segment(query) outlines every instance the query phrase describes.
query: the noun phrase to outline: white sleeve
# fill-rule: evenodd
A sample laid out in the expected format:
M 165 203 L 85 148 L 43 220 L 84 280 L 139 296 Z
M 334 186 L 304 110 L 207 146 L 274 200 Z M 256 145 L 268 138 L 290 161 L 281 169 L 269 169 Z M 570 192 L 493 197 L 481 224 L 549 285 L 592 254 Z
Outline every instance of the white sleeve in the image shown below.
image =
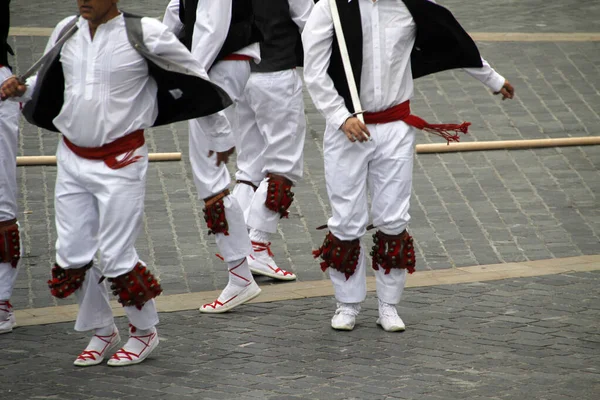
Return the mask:
M 344 101 L 335 88 L 332 80 L 328 74 L 328 69 L 330 62 L 334 32 L 334 28 L 328 1 L 321 1 L 317 4 L 309 17 L 302 35 L 304 50 L 304 77 L 307 88 L 316 107 L 324 116 L 329 124 L 338 129 L 351 115 L 345 105 Z
M 179 17 L 179 10 L 180 0 L 171 0 L 167 6 L 162 22 L 168 27 L 170 31 L 174 33 L 177 37 L 180 35 L 184 28 L 184 26 Z
M 473 77 L 477 79 L 489 88 L 493 90 L 494 92 L 498 92 L 502 87 L 505 81 L 505 79 L 492 68 L 486 60 L 482 58 L 481 60 L 483 65 L 481 68 L 463 68 L 464 71 Z M 435 0 L 428 0 L 430 1 L 437 4 Z
M 473 77 L 477 79 L 489 88 L 495 92 L 500 91 L 505 82 L 505 78 L 494 70 L 487 61 L 482 58 L 481 60 L 483 65 L 481 68 L 463 68 L 463 70 Z
M 210 82 L 208 74 L 201 63 L 197 61 L 188 50 L 165 25 L 154 19 L 150 18 L 143 18 L 142 21 L 144 25 L 144 42 L 150 51 L 158 55 L 163 56 L 176 63 L 187 68 L 197 75 Z M 208 135 L 211 144 L 207 150 L 220 151 L 225 151 L 235 146 L 235 142 L 230 125 L 223 111 L 199 119 L 204 128 L 203 129 Z
M 207 71 L 211 68 L 216 58 L 224 43 L 228 33 L 231 20 L 232 10 L 232 0 L 199 0 L 196 12 L 196 20 L 194 28 L 191 52 L 197 60 L 199 60 Z
M 299 29 L 301 33 L 304 28 L 314 6 L 314 0 L 288 0 L 289 7 L 290 11 L 290 15 L 292 19 Z
M 207 73 L 203 66 L 195 59 L 189 51 L 177 38 L 174 33 L 170 31 L 168 27 L 157 20 L 152 18 L 142 18 L 144 41 L 146 46 L 151 52 L 169 59 L 178 64 L 187 68 L 197 75 L 204 79 L 209 80 Z

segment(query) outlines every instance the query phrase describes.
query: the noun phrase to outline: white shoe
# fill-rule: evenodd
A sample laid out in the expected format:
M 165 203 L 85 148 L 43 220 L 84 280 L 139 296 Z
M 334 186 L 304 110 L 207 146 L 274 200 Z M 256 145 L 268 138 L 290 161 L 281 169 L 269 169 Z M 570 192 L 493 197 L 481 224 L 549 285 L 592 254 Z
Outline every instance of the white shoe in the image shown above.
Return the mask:
M 126 344 L 111 357 L 107 363 L 107 365 L 117 367 L 132 365 L 140 363 L 147 358 L 150 354 L 159 344 L 159 338 L 156 330 L 154 327 L 146 331 L 138 331 L 133 325 L 130 330 L 130 337 Z
M 111 353 L 118 348 L 121 340 L 118 330 L 116 330 L 110 335 L 104 336 L 98 335 L 94 335 L 86 348 L 77 358 L 73 363 L 75 366 L 86 367 L 100 364 L 104 359 L 106 355 Z
M 398 315 L 395 305 L 389 304 L 379 300 L 379 317 L 376 322 L 379 325 L 386 331 L 390 332 L 403 331 L 406 329 L 405 325 L 401 318 Z
M 12 306 L 8 300 L 4 301 L 0 301 L 0 334 L 12 332 L 13 328 L 16 327 L 16 319 L 13 310 Z
M 360 311 L 360 303 L 337 303 L 337 308 L 333 317 L 331 321 L 331 328 L 338 330 L 344 330 L 349 331 L 353 329 L 355 325 L 355 320 Z
M 258 296 L 261 292 L 260 287 L 253 281 L 245 286 L 240 288 L 239 292 L 231 291 L 231 286 L 229 285 L 225 288 L 217 300 L 213 302 L 202 305 L 199 310 L 200 312 L 209 313 L 223 313 L 232 309 L 237 306 L 247 302 Z
M 247 259 L 251 272 L 258 275 L 262 275 L 279 280 L 289 281 L 296 280 L 297 276 L 293 273 L 279 268 L 273 259 L 273 254 L 270 249 L 270 243 L 261 243 L 252 241 L 253 253 L 247 257 Z

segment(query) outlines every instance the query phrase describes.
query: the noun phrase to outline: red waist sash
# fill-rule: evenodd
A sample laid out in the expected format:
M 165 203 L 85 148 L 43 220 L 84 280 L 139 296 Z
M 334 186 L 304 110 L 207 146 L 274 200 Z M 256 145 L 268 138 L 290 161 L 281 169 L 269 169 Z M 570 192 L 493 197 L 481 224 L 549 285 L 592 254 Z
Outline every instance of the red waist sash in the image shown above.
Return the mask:
M 408 100 L 402 103 L 383 111 L 375 112 L 366 112 L 363 114 L 365 123 L 368 124 L 387 123 L 401 120 L 407 124 L 421 130 L 429 132 L 445 138 L 448 142 L 453 141 L 458 142 L 459 138 L 458 133 L 468 133 L 468 127 L 472 124 L 469 122 L 464 122 L 461 124 L 430 124 L 421 118 L 411 114 L 410 105 L 410 101 Z
M 134 151 L 143 146 L 145 142 L 143 130 L 137 130 L 112 142 L 96 148 L 80 147 L 69 141 L 67 137 L 63 136 L 64 142 L 69 149 L 78 156 L 86 159 L 95 160 L 102 160 L 110 169 L 119 169 L 138 161 L 143 156 L 133 156 Z M 121 160 L 117 160 L 117 156 L 125 155 Z
M 237 54 L 231 54 L 224 57 L 223 60 L 236 61 L 251 61 L 253 58 L 249 56 L 245 55 Z

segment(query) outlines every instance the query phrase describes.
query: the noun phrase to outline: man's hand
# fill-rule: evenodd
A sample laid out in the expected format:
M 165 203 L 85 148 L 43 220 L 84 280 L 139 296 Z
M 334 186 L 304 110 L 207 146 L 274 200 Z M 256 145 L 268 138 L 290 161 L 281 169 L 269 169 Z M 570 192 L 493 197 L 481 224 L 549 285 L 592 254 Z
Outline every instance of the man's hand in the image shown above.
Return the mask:
M 370 133 L 367 128 L 365 124 L 360 121 L 357 117 L 351 115 L 342 125 L 340 129 L 345 133 L 348 139 L 352 142 L 358 141 L 363 142 L 370 140 Z
M 226 164 L 229 160 L 229 156 L 234 153 L 236 147 L 232 147 L 232 148 L 223 152 L 216 152 L 216 166 L 220 166 L 221 162 Z M 215 152 L 211 150 L 210 152 L 209 150 L 208 156 L 211 157 Z
M 14 97 L 19 97 L 25 94 L 27 87 L 22 83 L 18 80 L 16 76 L 12 76 L 4 81 L 0 90 L 0 96 L 3 101 L 9 98 Z
M 509 99 L 513 99 L 514 95 L 514 89 L 512 85 L 510 84 L 508 80 L 506 80 L 503 85 L 500 91 L 496 92 L 494 92 L 494 95 L 502 94 L 502 100 Z

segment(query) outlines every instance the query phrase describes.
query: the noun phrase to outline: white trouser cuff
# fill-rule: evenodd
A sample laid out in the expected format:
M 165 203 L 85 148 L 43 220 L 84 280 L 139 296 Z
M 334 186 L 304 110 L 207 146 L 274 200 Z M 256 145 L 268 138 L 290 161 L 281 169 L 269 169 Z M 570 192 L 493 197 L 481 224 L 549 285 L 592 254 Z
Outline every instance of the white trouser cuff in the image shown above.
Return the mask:
M 234 188 L 232 194 L 234 196 L 243 212 L 244 217 L 244 221 L 247 221 L 250 209 L 251 204 L 255 193 L 253 188 L 249 185 L 241 183 L 237 183 Z
M 267 197 L 268 185 L 268 179 L 264 179 L 259 186 L 254 195 L 250 208 L 247 220 L 247 223 L 249 227 L 262 231 L 270 233 L 276 233 L 278 224 L 280 219 L 280 214 L 269 209 L 264 205 Z
M 75 324 L 75 330 L 84 332 L 105 327 L 114 324 L 114 320 L 105 281 L 101 283 L 98 283 L 102 275 L 99 269 L 95 265 L 87 271 L 84 280 L 80 288 L 75 291 L 75 295 L 79 305 L 78 315 Z
M 141 310 L 134 306 L 125 306 L 124 309 L 127 316 L 130 324 L 134 326 L 140 330 L 147 330 L 152 328 L 159 323 L 159 319 L 158 314 L 156 308 L 155 301 L 156 300 L 152 299 L 145 303 Z
M 10 263 L 0 263 L 0 300 L 9 300 L 11 297 L 14 285 L 18 272 L 18 268 L 13 268 Z
M 347 280 L 345 274 L 332 268 L 328 268 L 330 278 L 334 287 L 335 295 L 336 300 L 343 303 L 360 303 L 365 300 L 367 291 L 366 280 L 366 259 L 363 246 L 361 243 L 361 252 L 356 270 Z
M 386 303 L 395 305 L 399 303 L 405 286 L 407 275 L 407 269 L 392 268 L 389 273 L 385 275 L 385 270 L 381 268 L 375 271 L 377 295 L 380 300 Z
M 251 244 L 241 208 L 234 196 L 228 195 L 223 200 L 228 227 L 229 236 L 221 233 L 215 235 L 216 243 L 225 262 L 231 262 L 247 257 L 252 251 Z

